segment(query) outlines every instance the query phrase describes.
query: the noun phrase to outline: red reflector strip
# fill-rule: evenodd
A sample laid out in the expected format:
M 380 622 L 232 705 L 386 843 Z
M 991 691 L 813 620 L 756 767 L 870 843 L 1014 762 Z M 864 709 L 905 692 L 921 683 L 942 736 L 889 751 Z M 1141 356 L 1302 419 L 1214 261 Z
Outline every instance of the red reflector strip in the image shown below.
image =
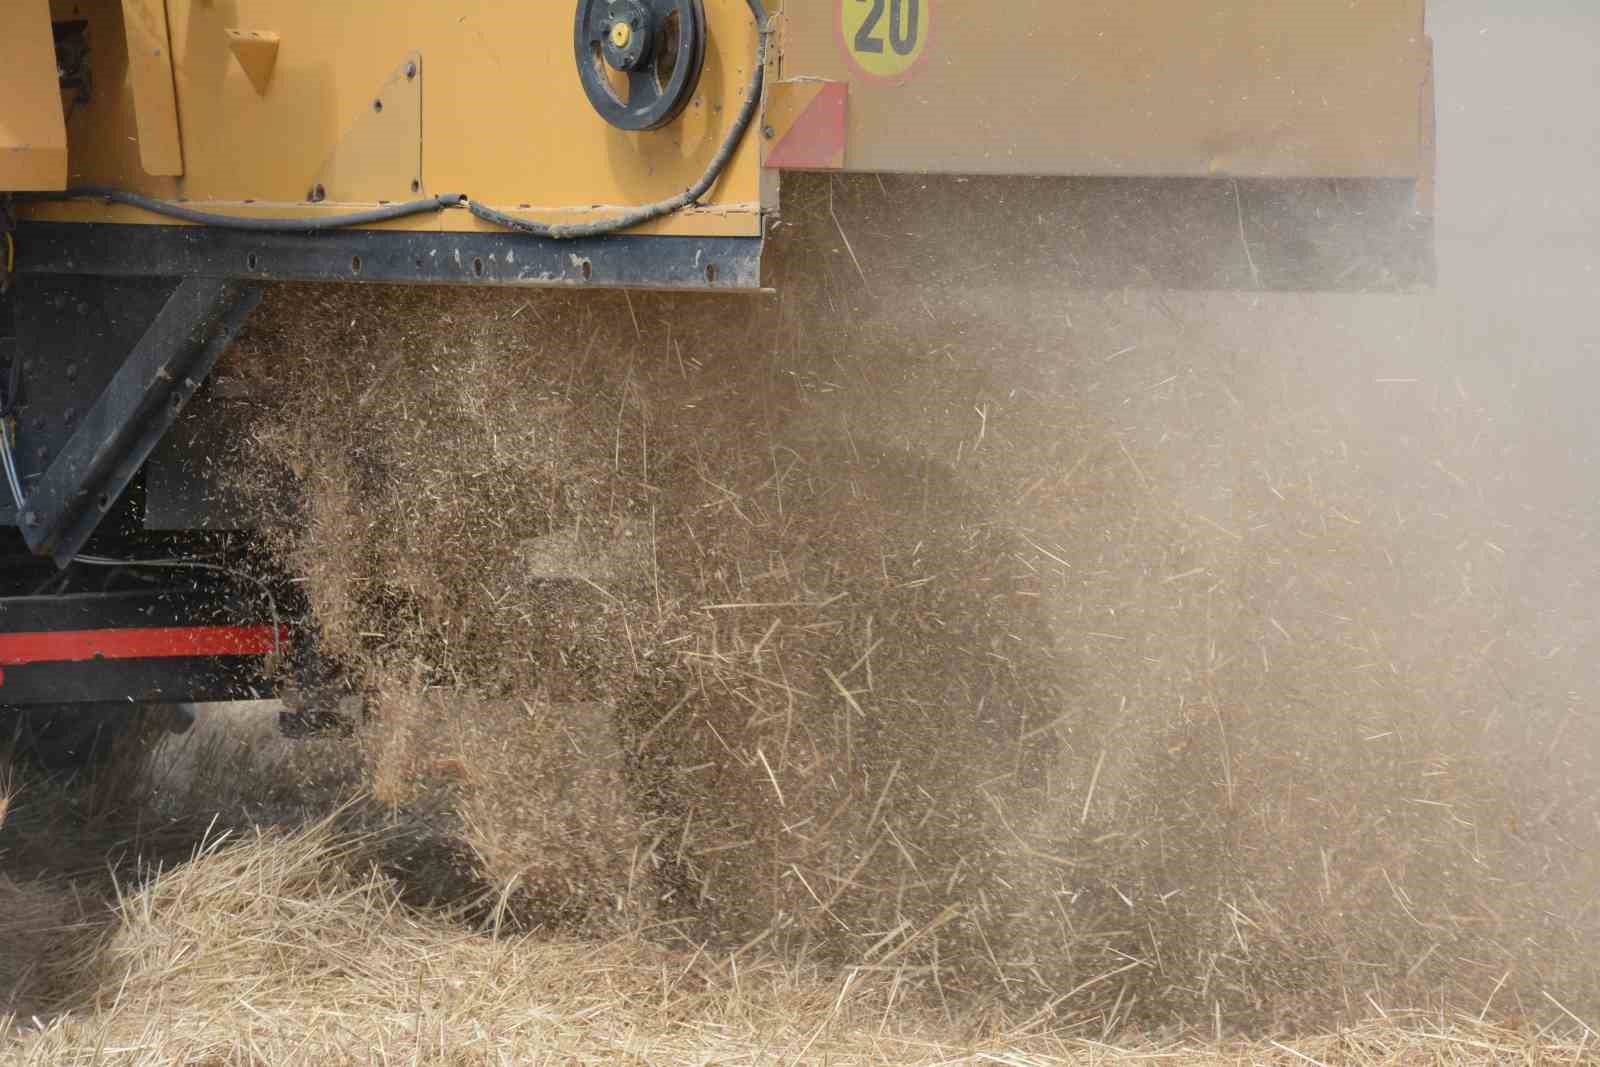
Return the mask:
M 273 653 L 280 644 L 287 647 L 288 629 L 280 626 L 276 642 L 272 626 L 247 626 L 243 627 L 184 627 L 17 633 L 0 634 L 0 666 L 21 666 L 27 664 L 158 658 L 266 655 Z

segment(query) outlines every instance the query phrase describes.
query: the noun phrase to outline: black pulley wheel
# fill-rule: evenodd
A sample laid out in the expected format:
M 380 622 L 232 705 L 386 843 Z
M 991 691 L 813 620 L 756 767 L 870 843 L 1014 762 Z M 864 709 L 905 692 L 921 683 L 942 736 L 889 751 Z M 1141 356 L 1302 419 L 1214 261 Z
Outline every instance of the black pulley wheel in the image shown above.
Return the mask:
M 579 0 L 575 24 L 575 54 L 580 80 L 593 108 L 613 126 L 630 131 L 652 130 L 667 125 L 680 114 L 695 92 L 704 65 L 706 37 L 705 19 L 701 0 Z

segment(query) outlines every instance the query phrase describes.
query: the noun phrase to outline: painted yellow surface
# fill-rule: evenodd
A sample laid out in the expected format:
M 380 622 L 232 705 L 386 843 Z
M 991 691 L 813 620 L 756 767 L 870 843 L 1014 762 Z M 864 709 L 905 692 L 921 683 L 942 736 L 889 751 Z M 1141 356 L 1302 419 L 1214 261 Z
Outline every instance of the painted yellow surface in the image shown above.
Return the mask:
M 175 177 L 184 173 L 184 165 L 165 0 L 121 0 L 127 42 L 128 88 L 133 98 L 141 165 L 147 174 Z
M 310 216 L 367 207 L 381 185 L 384 199 L 409 198 L 416 154 L 392 151 L 393 143 L 373 146 L 371 160 L 358 162 L 341 147 L 357 140 L 388 80 L 412 53 L 422 57 L 420 181 L 427 194 L 460 192 L 506 213 L 547 221 L 584 221 L 677 194 L 700 177 L 720 143 L 748 84 L 757 38 L 745 0 L 703 0 L 711 40 L 698 89 L 681 118 L 659 132 L 635 133 L 612 128 L 591 108 L 578 81 L 573 42 L 574 3 L 484 0 L 166 0 L 185 172 L 178 178 L 149 175 L 142 164 L 121 0 L 52 0 L 57 18 L 89 19 L 96 98 L 75 113 L 70 128 L 71 182 L 112 184 L 150 195 L 243 214 Z M 759 147 L 747 137 L 701 209 L 660 220 L 640 232 L 749 236 L 760 233 Z M 230 47 L 229 30 L 256 28 L 277 34 L 278 48 L 270 79 L 260 92 Z M 130 222 L 159 221 L 137 210 L 92 203 L 29 206 L 33 216 Z M 365 168 L 363 180 L 348 185 L 353 200 L 309 201 L 309 194 L 335 155 L 342 173 Z M 397 228 L 462 230 L 488 228 L 461 210 L 404 220 Z
M 782 78 L 851 81 L 845 168 L 850 170 L 1083 175 L 1416 178 L 1427 169 L 1423 116 L 1428 69 L 1423 0 L 982 0 L 786 0 L 782 20 Z
M 6 102 L 0 108 L 0 190 L 42 190 L 63 188 L 67 173 L 67 144 L 47 0 L 6 0 L 0 4 L 0 97 Z
M 346 202 L 404 201 L 426 195 L 422 180 L 424 67 L 420 51 L 406 55 L 384 82 L 358 110 L 316 174 L 308 191 L 308 200 Z
M 681 192 L 702 174 L 726 133 L 751 73 L 757 34 L 745 0 L 704 0 L 709 37 L 704 74 L 685 113 L 662 130 L 640 133 L 613 129 L 590 107 L 577 77 L 571 0 L 50 0 L 54 17 L 89 21 L 95 95 L 68 120 L 70 183 L 104 183 L 216 210 L 259 216 L 317 216 L 428 194 L 459 193 L 519 217 L 560 223 L 604 218 Z M 786 126 L 808 92 L 774 88 L 820 80 L 850 82 L 845 163 L 852 170 L 1043 174 L 1418 178 L 1426 173 L 1426 48 L 1422 0 L 1290 4 L 1275 0 L 1182 4 L 1153 0 L 781 0 L 769 68 L 769 106 L 700 207 L 651 223 L 641 233 L 759 235 L 761 205 L 776 203 L 775 178 L 761 178 L 762 126 Z M 82 202 L 26 207 L 35 217 L 130 222 L 160 221 L 135 209 Z M 176 135 L 161 133 L 152 73 L 158 57 L 170 65 Z M 489 229 L 461 209 L 387 224 L 395 229 Z M 271 34 L 275 51 L 241 40 L 240 32 Z M 394 81 L 412 56 L 420 69 L 414 85 Z M 153 12 L 165 12 L 166 55 L 155 55 L 161 36 Z M 42 0 L 5 0 L 7 17 Z M 3 106 L 4 121 L 33 108 Z

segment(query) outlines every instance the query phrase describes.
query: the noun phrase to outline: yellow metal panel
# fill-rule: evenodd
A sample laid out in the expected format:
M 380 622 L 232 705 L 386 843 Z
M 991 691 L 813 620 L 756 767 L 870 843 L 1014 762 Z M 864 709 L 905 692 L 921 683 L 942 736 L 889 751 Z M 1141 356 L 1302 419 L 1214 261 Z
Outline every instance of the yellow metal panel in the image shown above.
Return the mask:
M 132 79 L 116 50 L 123 32 L 119 0 L 56 0 L 59 17 L 87 17 L 94 42 L 95 99 L 72 120 L 71 167 L 73 182 L 106 182 L 151 195 L 244 214 L 310 216 L 351 210 L 365 202 L 306 201 L 316 177 L 386 78 L 414 51 L 427 71 L 422 102 L 422 183 L 428 193 L 462 192 L 497 209 L 534 220 L 579 222 L 675 195 L 701 177 L 727 130 L 750 77 L 757 35 L 745 0 L 704 0 L 710 40 L 699 88 L 681 117 L 660 131 L 632 133 L 610 127 L 591 107 L 578 80 L 573 52 L 574 3 L 497 0 L 167 0 L 185 167 L 181 181 L 142 174 L 133 137 Z M 650 234 L 759 235 L 759 146 L 752 130 L 701 206 L 640 228 Z M 259 94 L 229 48 L 228 29 L 263 27 L 278 35 L 280 45 L 268 92 Z M 34 217 L 110 221 L 158 221 L 135 210 L 83 202 L 28 207 Z M 392 224 L 405 229 L 493 229 L 461 210 Z
M 846 168 L 853 170 L 1122 175 L 1314 177 L 1415 177 L 1422 172 L 1421 106 L 1427 53 L 1422 0 L 1220 0 L 1208 3 L 1141 0 L 785 0 L 780 27 L 783 77 L 850 81 Z
M 412 53 L 374 90 L 315 177 L 309 199 L 349 202 L 396 201 L 418 198 L 425 193 L 421 180 L 423 67 L 420 53 Z
M 148 174 L 173 176 L 184 174 L 184 167 L 166 9 L 163 0 L 122 0 L 128 51 L 128 68 L 134 104 L 142 166 Z
M 524 218 L 576 223 L 679 193 L 702 173 L 727 129 L 750 73 L 756 35 L 744 0 L 704 0 L 710 39 L 703 79 L 680 120 L 643 135 L 611 128 L 589 106 L 574 71 L 573 3 L 451 0 L 52 0 L 56 16 L 89 20 L 95 94 L 72 114 L 70 177 L 244 214 L 315 216 L 411 194 L 388 183 L 402 138 L 378 137 L 364 147 L 348 139 L 385 80 L 411 54 L 420 54 L 428 76 L 421 98 L 421 189 L 431 194 L 458 192 Z M 815 79 L 850 84 L 844 165 L 851 169 L 1094 174 L 1416 177 L 1425 158 L 1423 0 L 1342 0 L 1336 3 L 1228 0 L 1201 5 L 1148 0 L 785 0 L 780 18 L 781 86 Z M 701 207 L 649 224 L 643 233 L 758 234 L 763 191 L 760 137 L 753 130 Z M 149 132 L 147 59 L 170 61 L 177 132 L 164 140 Z M 265 92 L 237 57 L 238 27 L 269 27 L 279 46 Z M 35 216 L 102 221 L 157 221 L 135 209 L 76 203 L 29 206 Z M 489 227 L 460 210 L 390 224 L 397 228 L 463 230 Z M 341 173 L 383 174 L 383 185 L 325 181 L 327 200 L 307 200 L 332 159 Z M 140 158 L 165 144 L 182 178 L 147 175 Z M 904 48 L 869 59 L 851 52 L 858 37 Z M 773 119 L 784 119 L 796 102 L 775 89 Z M 124 9 L 141 13 L 127 25 L 135 43 L 124 49 Z
M 5 0 L 0 5 L 0 97 L 5 100 L 0 112 L 0 191 L 62 189 L 67 173 L 67 142 L 47 0 Z

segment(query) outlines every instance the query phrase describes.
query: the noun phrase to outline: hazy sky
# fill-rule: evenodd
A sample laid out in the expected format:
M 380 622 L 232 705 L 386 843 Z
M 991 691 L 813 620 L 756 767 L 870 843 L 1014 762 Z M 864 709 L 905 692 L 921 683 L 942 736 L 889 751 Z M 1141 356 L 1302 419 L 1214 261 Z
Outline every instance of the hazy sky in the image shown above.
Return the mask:
M 1442 230 L 1584 231 L 1590 237 L 1600 230 L 1600 3 L 1595 0 L 1429 0 L 1429 30 L 1435 41 L 1439 157 L 1438 218 Z

